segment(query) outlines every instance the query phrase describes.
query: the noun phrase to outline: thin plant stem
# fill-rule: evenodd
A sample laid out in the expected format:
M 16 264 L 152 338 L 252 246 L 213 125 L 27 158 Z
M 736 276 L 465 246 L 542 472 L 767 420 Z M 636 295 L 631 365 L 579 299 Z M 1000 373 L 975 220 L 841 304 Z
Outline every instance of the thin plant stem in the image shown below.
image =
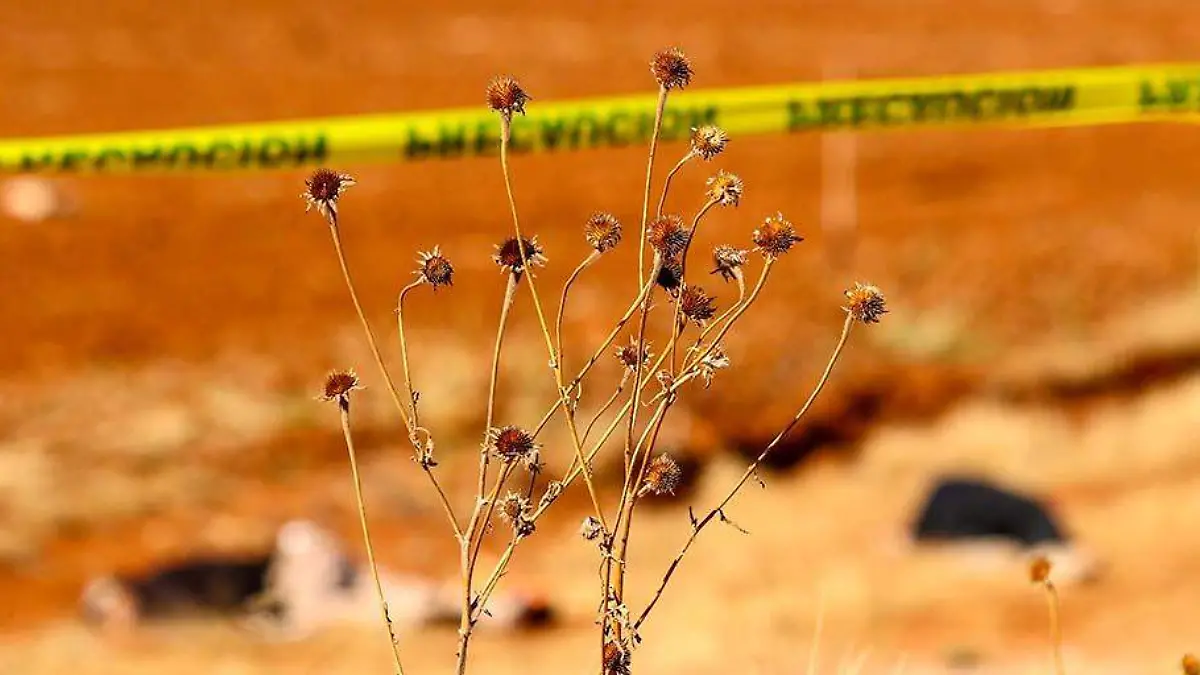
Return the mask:
M 410 284 L 401 290 L 398 296 L 396 313 L 398 338 L 402 359 L 404 380 L 407 394 L 411 404 L 411 417 L 414 428 L 410 437 L 417 454 L 416 460 L 428 477 L 437 493 L 442 507 L 451 525 L 456 538 L 461 535 L 461 528 L 454 510 L 445 491 L 433 472 L 432 468 L 424 458 L 424 453 L 420 448 L 421 442 L 416 435 L 425 430 L 420 425 L 420 421 L 416 395 L 412 383 L 407 344 L 404 328 L 403 311 L 404 300 L 408 292 L 422 285 L 421 280 Z
M 646 283 L 645 262 L 646 229 L 648 222 L 648 217 L 653 171 L 658 141 L 660 136 L 662 121 L 668 97 L 668 88 L 660 86 L 656 107 L 655 118 L 649 147 L 642 214 L 639 241 L 638 265 L 639 273 L 639 285 Z
M 769 274 L 775 262 L 775 258 L 767 258 L 759 278 L 747 299 L 739 306 L 737 310 L 721 328 L 716 337 L 709 341 L 706 349 L 689 362 L 685 360 L 686 365 L 683 370 L 688 371 L 700 364 L 721 342 L 735 323 L 756 300 L 764 287 Z
M 518 278 L 516 274 L 509 274 L 494 344 L 489 379 L 489 384 L 486 407 L 486 417 L 484 437 L 481 450 L 480 469 L 478 488 L 478 495 L 482 497 L 486 487 L 487 470 L 489 461 L 488 442 L 494 422 L 496 396 L 503 343 L 511 310 L 514 303 Z
M 404 381 L 411 408 L 411 417 L 413 425 L 419 428 L 420 424 L 416 395 L 412 383 L 411 373 L 408 354 L 407 341 L 405 336 L 403 316 L 403 307 L 406 294 L 422 285 L 423 281 L 416 281 L 404 287 L 400 292 L 398 296 L 396 313 L 397 317 L 397 324 L 398 340 L 400 348 Z
M 503 343 L 511 308 L 514 302 L 518 278 L 517 273 L 510 273 L 508 277 L 493 349 L 486 409 L 485 435 L 480 450 L 479 473 L 476 502 L 465 531 L 459 539 L 460 547 L 460 564 L 463 589 L 459 633 L 458 670 L 459 675 L 465 672 L 470 638 L 473 625 L 471 618 L 472 610 L 473 566 L 472 546 L 475 535 L 479 529 L 479 522 L 485 502 L 486 484 L 489 462 L 489 441 L 494 423 L 495 401 Z
M 485 609 L 487 600 L 495 589 L 499 581 L 503 574 L 494 574 L 489 578 L 480 594 L 479 606 L 476 609 L 476 621 L 480 617 Z M 516 539 L 515 535 L 510 542 L 510 546 L 504 551 L 497 563 L 496 569 L 501 570 L 505 569 L 510 561 L 515 550 L 515 543 Z
M 389 637 L 396 673 L 400 675 L 404 673 L 399 653 L 399 649 L 389 613 L 387 600 L 383 590 L 373 550 L 355 448 L 350 428 L 349 407 L 349 398 L 342 397 L 339 401 L 340 417 L 342 429 L 351 467 L 359 518 L 362 530 L 367 557 L 380 603 L 381 615 Z
M 482 548 L 484 537 L 495 508 L 500 492 L 510 476 L 515 463 L 510 461 L 505 463 L 500 471 L 492 491 L 486 499 L 487 507 L 478 529 L 479 535 L 476 539 L 475 547 L 471 554 L 472 575 Z
M 331 219 L 330 231 L 338 261 L 351 298 L 365 333 L 375 361 L 382 374 L 383 378 L 410 436 L 414 430 L 414 426 L 401 399 L 400 395 L 385 364 L 372 329 L 360 302 L 351 276 L 342 245 L 337 217 Z
M 686 283 L 686 277 L 688 254 L 700 221 L 706 213 L 719 202 L 715 199 L 709 199 L 697 213 L 692 222 L 687 239 L 680 257 L 680 293 L 682 293 Z M 675 366 L 677 359 L 677 341 L 673 341 L 671 347 L 671 373 L 677 373 Z M 678 325 L 680 321 L 681 302 L 677 300 L 673 312 L 672 326 Z
M 624 467 L 627 479 L 631 469 L 632 453 L 632 442 L 639 404 L 640 397 L 645 381 L 643 375 L 644 371 L 640 368 L 635 371 L 634 388 L 631 394 L 631 404 L 628 411 L 627 435 L 624 459 Z M 639 358 L 645 350 L 645 336 L 648 320 L 648 306 L 652 296 L 647 296 L 646 301 L 642 308 L 636 342 L 635 351 Z M 668 352 L 664 349 L 664 354 Z
M 595 425 L 602 416 L 607 412 L 620 396 L 623 392 L 627 380 L 627 376 L 623 376 L 621 381 L 613 393 L 592 417 L 585 429 L 580 442 L 585 444 Z M 574 459 L 568 468 L 568 472 L 576 466 Z
M 575 423 L 573 410 L 564 387 L 560 356 L 556 351 L 532 274 L 527 274 L 531 297 L 538 317 L 540 327 L 548 349 L 559 396 L 559 403 L 563 410 L 575 452 L 578 460 L 584 468 L 584 478 L 593 507 L 599 520 L 604 524 L 604 519 L 599 499 L 590 470 L 584 462 L 583 453 Z M 501 166 L 523 270 L 528 270 L 528 258 L 519 219 L 508 161 L 508 155 L 511 133 L 511 122 L 510 115 L 501 115 L 501 127 L 500 152 Z
M 736 272 L 736 280 L 739 291 L 738 300 L 726 310 L 702 329 L 696 340 L 695 344 L 699 345 L 709 333 L 724 322 L 729 316 L 735 312 L 746 299 L 746 295 L 747 289 L 745 283 L 744 276 L 739 269 Z
M 403 290 L 398 305 L 398 324 L 400 328 L 400 339 L 404 363 L 405 379 L 409 392 L 409 398 L 413 406 L 412 411 L 413 419 L 409 417 L 401 400 L 400 395 L 384 362 L 372 329 L 358 298 L 341 242 L 340 233 L 337 217 L 335 215 L 330 225 L 331 236 L 342 273 L 354 306 L 368 340 L 373 356 L 402 419 L 411 442 L 417 448 L 417 433 L 420 428 L 416 420 L 416 405 L 411 393 L 405 342 L 399 310 L 403 300 Z M 458 522 L 447 496 L 430 468 L 421 463 L 438 494 L 444 510 L 454 529 L 456 536 L 461 531 Z
M 849 337 L 854 321 L 853 314 L 847 313 L 842 332 L 835 348 L 816 386 L 804 404 L 787 425 L 774 438 L 748 467 L 741 477 L 721 502 L 694 526 L 691 534 L 680 551 L 667 569 L 654 596 L 634 624 L 635 629 L 641 626 L 660 599 L 667 585 L 688 551 L 702 530 L 717 516 L 724 518 L 723 510 L 745 484 L 757 471 L 759 466 L 808 411 L 829 379 L 833 369 Z
M 1056 586 L 1048 579 L 1044 584 L 1050 618 L 1051 634 L 1056 675 L 1065 675 L 1065 670 L 1062 653 L 1062 640 L 1060 606 L 1059 598 Z
M 615 560 L 617 567 L 617 575 L 613 590 L 616 597 L 622 598 L 626 568 L 625 564 L 634 511 L 650 460 L 650 456 L 655 445 L 667 412 L 676 399 L 672 396 L 667 396 L 659 405 L 635 446 L 634 465 L 640 457 L 640 467 L 636 473 L 636 478 L 631 481 L 627 480 L 623 489 L 618 518 L 613 527 L 620 529 L 617 536 L 615 549 L 606 562 L 610 567 Z M 644 445 L 645 449 L 639 455 L 639 451 Z M 647 435 L 651 437 L 647 445 Z
M 576 268 L 565 282 L 562 291 L 557 315 L 555 332 L 557 361 L 561 367 L 565 361 L 563 342 L 563 323 L 566 305 L 570 288 L 585 269 L 601 257 L 601 253 L 594 249 Z
M 584 378 L 595 364 L 599 361 L 605 351 L 614 341 L 624 327 L 632 318 L 643 301 L 650 292 L 655 282 L 653 278 L 643 286 L 638 297 L 630 306 L 599 348 L 595 351 L 581 370 L 573 379 L 566 389 L 566 394 L 569 395 Z M 537 438 L 558 411 L 562 409 L 560 403 L 565 398 L 560 396 L 560 400 L 552 403 L 533 432 L 533 437 Z M 653 274 L 657 274 L 656 267 Z
M 672 180 L 677 173 L 692 159 L 696 156 L 695 153 L 689 150 L 669 172 L 664 181 L 664 185 L 656 211 L 656 216 L 661 216 L 663 212 L 665 204 Z

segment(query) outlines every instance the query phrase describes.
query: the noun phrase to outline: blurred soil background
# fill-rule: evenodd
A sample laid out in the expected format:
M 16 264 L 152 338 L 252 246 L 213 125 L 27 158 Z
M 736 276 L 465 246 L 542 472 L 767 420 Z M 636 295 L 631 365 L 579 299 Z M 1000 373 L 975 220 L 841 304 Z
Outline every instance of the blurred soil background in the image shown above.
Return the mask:
M 1141 125 L 1098 128 L 904 131 L 859 138 L 858 225 L 849 241 L 821 231 L 821 141 L 815 136 L 736 138 L 714 165 L 690 166 L 675 183 L 668 209 L 690 214 L 700 205 L 704 179 L 718 166 L 738 172 L 748 184 L 742 206 L 709 215 L 697 245 L 745 244 L 762 216 L 782 210 L 804 234 L 728 346 L 733 363 L 669 425 L 667 445 L 706 466 L 694 491 L 637 521 L 632 571 L 634 598 L 647 598 L 687 533 L 686 504 L 709 507 L 808 394 L 838 335 L 842 290 L 858 279 L 880 285 L 892 308 L 882 324 L 857 330 L 832 382 L 766 477 L 769 490 L 748 490 L 729 511 L 750 537 L 726 527 L 707 531 L 645 632 L 638 667 L 652 673 L 803 672 L 820 604 L 826 609 L 820 655 L 827 668 L 866 653 L 866 672 L 885 672 L 903 658 L 913 674 L 976 659 L 979 672 L 1046 672 L 1045 604 L 1019 567 L 983 570 L 937 552 L 898 557 L 894 549 L 930 477 L 944 469 L 977 469 L 1053 497 L 1075 533 L 1110 561 L 1110 575 L 1098 586 L 1064 592 L 1067 661 L 1073 673 L 1170 672 L 1181 652 L 1200 647 L 1190 616 L 1200 601 L 1200 342 L 1200 199 L 1196 187 L 1200 126 Z M 384 673 L 389 660 L 379 632 L 346 630 L 294 645 L 260 645 L 223 626 L 194 625 L 111 646 L 74 622 L 74 598 L 89 574 L 144 568 L 179 555 L 262 547 L 285 518 L 316 516 L 336 525 L 358 553 L 353 496 L 335 411 L 313 399 L 328 369 L 355 366 L 368 386 L 354 409 L 381 558 L 392 567 L 454 575 L 454 544 L 405 446 L 341 280 L 326 228 L 298 198 L 307 170 L 237 175 L 73 179 L 60 184 L 78 206 L 75 215 L 35 224 L 0 219 L 0 673 Z M 818 80 L 829 67 L 872 77 L 1170 61 L 1200 58 L 1200 7 L 1184 2 L 1129 0 L 851 0 L 816 3 L 625 2 L 588 5 L 346 2 L 73 3 L 50 0 L 9 5 L 0 37 L 0 133 L 7 138 L 482 104 L 482 88 L 494 74 L 514 73 L 538 101 L 653 91 L 645 63 L 656 48 L 680 45 L 696 67 L 695 88 Z M 440 245 L 459 272 L 452 290 L 414 292 L 406 312 L 416 382 L 454 500 L 468 503 L 486 391 L 487 363 L 504 284 L 489 257 L 510 228 L 498 161 L 476 160 L 340 167 L 359 180 L 342 201 L 344 239 L 361 295 L 396 367 L 394 296 L 412 277 L 417 251 Z M 587 251 L 579 229 L 592 210 L 609 210 L 627 224 L 627 243 L 584 274 L 567 309 L 568 361 L 579 366 L 629 302 L 645 157 L 640 147 L 514 158 L 512 165 L 524 226 L 545 245 L 550 263 L 537 277 L 548 301 Z M 543 587 L 568 610 L 564 627 L 541 635 L 483 638 L 473 662 L 491 672 L 591 672 L 595 554 L 574 532 L 585 510 L 574 492 L 521 551 L 510 584 Z M 532 426 L 551 400 L 552 384 L 532 307 L 522 291 L 501 379 L 500 422 Z M 401 637 L 412 673 L 451 667 L 454 631 L 430 630 Z M 616 366 L 607 362 L 583 402 L 593 409 L 607 397 Z M 569 448 L 557 427 L 544 450 L 553 469 L 569 460 Z M 728 307 L 737 291 L 714 276 L 702 283 Z M 684 149 L 676 143 L 661 150 L 658 178 Z

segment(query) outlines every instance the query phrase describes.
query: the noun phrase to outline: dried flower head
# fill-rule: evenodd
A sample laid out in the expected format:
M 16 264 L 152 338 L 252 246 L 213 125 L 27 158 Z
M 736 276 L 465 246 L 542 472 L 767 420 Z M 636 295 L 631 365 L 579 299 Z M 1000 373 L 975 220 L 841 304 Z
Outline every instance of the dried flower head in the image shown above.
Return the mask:
M 539 446 L 531 434 L 520 428 L 512 425 L 490 429 L 488 442 L 492 451 L 495 456 L 506 462 L 527 461 L 531 457 L 536 456 Z
M 326 401 L 348 402 L 350 394 L 354 391 L 363 388 L 356 374 L 352 369 L 343 371 L 332 371 L 327 375 L 319 399 Z
M 723 206 L 737 206 L 744 191 L 744 184 L 741 178 L 735 174 L 730 173 L 720 169 L 716 174 L 708 179 L 707 183 L 708 189 L 706 193 L 709 199 Z
M 650 63 L 650 69 L 655 79 L 662 88 L 667 90 L 685 88 L 690 82 L 693 72 L 689 60 L 679 48 L 670 48 L 655 53 Z
M 699 365 L 699 373 L 704 382 L 705 389 L 709 388 L 717 370 L 725 369 L 730 366 L 731 362 L 729 358 L 724 351 L 722 346 L 718 344 L 702 359 Z
M 682 318 L 702 326 L 715 315 L 716 311 L 715 299 L 707 294 L 701 286 L 685 285 L 679 299 L 679 307 Z
M 1031 583 L 1048 583 L 1052 567 L 1050 560 L 1045 555 L 1039 555 L 1032 560 L 1029 567 L 1029 572 Z
M 663 259 L 675 258 L 687 247 L 689 240 L 689 232 L 682 219 L 679 215 L 671 214 L 666 214 L 655 217 L 647 226 L 647 240 L 656 252 L 660 254 Z
M 629 675 L 631 663 L 631 655 L 629 651 L 619 644 L 615 642 L 609 641 L 604 644 L 602 658 L 604 675 Z
M 1190 653 L 1183 656 L 1181 662 L 1182 669 L 1185 675 L 1200 675 L 1200 660 L 1193 654 Z
M 326 168 L 319 168 L 310 175 L 305 182 L 306 190 L 300 195 L 306 202 L 306 212 L 315 207 L 321 215 L 332 224 L 336 224 L 337 210 L 338 201 L 346 189 L 357 183 L 349 174 L 340 173 Z
M 670 294 L 675 294 L 682 285 L 683 269 L 681 261 L 673 257 L 663 259 L 656 278 L 656 284 L 665 290 Z
M 596 540 L 604 534 L 604 529 L 600 521 L 595 516 L 587 516 L 582 522 L 580 529 L 580 534 L 585 540 L 592 541 Z
M 497 247 L 492 260 L 505 271 L 519 275 L 525 271 L 521 253 L 521 245 L 516 237 L 510 237 Z M 536 235 L 531 238 L 524 239 L 523 244 L 525 258 L 529 265 L 544 266 L 547 260 L 544 255 L 544 251 L 539 244 Z
M 714 268 L 709 274 L 720 273 L 725 281 L 734 280 L 742 274 L 740 269 L 747 261 L 748 251 L 727 245 L 718 245 L 713 250 L 713 258 Z
M 535 529 L 534 523 L 530 519 L 530 502 L 525 496 L 511 492 L 499 501 L 499 517 L 512 525 L 515 535 L 519 538 L 532 534 Z
M 650 343 L 644 341 L 640 350 L 639 350 L 636 337 L 631 336 L 629 344 L 622 346 L 618 346 L 615 351 L 615 355 L 619 363 L 627 370 L 634 372 L 640 367 L 644 368 L 648 363 L 651 357 L 650 348 Z
M 604 253 L 616 247 L 622 239 L 622 225 L 612 214 L 599 212 L 592 215 L 584 226 L 585 239 L 598 253 Z
M 854 320 L 864 323 L 878 323 L 882 315 L 887 313 L 885 297 L 877 286 L 856 283 L 853 287 L 844 292 L 848 303 L 842 308 L 851 314 Z
M 486 93 L 487 104 L 489 109 L 509 118 L 514 113 L 525 114 L 525 104 L 532 99 L 522 88 L 516 80 L 509 76 L 500 76 L 493 79 L 487 86 Z
M 647 467 L 644 488 L 647 491 L 657 495 L 669 494 L 674 495 L 675 491 L 682 483 L 683 476 L 681 468 L 677 462 L 668 455 L 664 453 L 657 456 Z
M 722 152 L 725 148 L 729 140 L 727 133 L 722 129 L 714 125 L 705 125 L 691 130 L 691 149 L 693 154 L 706 161 L 710 160 Z
M 454 271 L 453 266 L 440 252 L 440 247 L 436 246 L 429 252 L 419 252 L 417 260 L 419 267 L 416 272 L 419 281 L 430 284 L 436 290 L 440 286 L 452 286 L 452 279 Z
M 793 224 L 780 213 L 765 218 L 763 223 L 753 233 L 752 238 L 757 250 L 761 251 L 766 257 L 775 258 L 786 253 L 797 243 L 802 242 L 803 238 L 797 235 Z

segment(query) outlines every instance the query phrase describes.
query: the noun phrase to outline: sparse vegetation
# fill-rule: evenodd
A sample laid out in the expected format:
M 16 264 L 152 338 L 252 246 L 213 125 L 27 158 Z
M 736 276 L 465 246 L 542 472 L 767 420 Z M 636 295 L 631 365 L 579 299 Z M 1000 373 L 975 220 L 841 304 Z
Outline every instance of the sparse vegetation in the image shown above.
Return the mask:
M 802 239 L 790 221 L 778 213 L 766 216 L 748 236 L 753 249 L 724 244 L 712 251 L 713 272 L 738 283 L 738 299 L 719 313 L 718 301 L 688 275 L 693 240 L 706 215 L 716 208 L 737 208 L 747 186 L 738 175 L 719 168 L 708 180 L 701 204 L 689 221 L 679 214 L 664 213 L 671 181 L 692 160 L 708 162 L 720 155 L 730 138 L 713 125 L 693 130 L 691 145 L 667 175 L 654 214 L 650 209 L 659 131 L 671 91 L 688 87 L 695 71 L 678 48 L 655 53 L 649 68 L 659 88 L 638 236 L 638 293 L 606 338 L 568 381 L 561 323 L 573 284 L 586 283 L 584 272 L 624 239 L 622 223 L 600 210 L 581 227 L 584 241 L 591 247 L 563 286 L 555 321 L 551 321 L 538 287 L 536 269 L 549 263 L 542 245 L 523 227 L 509 159 L 512 120 L 532 99 L 515 78 L 498 77 L 487 86 L 485 101 L 500 121 L 499 157 L 513 231 L 497 245 L 493 260 L 503 273 L 504 290 L 493 352 L 486 416 L 474 503 L 460 516 L 438 481 L 434 451 L 435 432 L 420 426 L 420 399 L 410 371 L 402 311 L 405 294 L 420 286 L 449 286 L 453 267 L 439 247 L 418 257 L 417 281 L 400 291 L 397 312 L 405 394 L 395 385 L 356 291 L 341 243 L 340 199 L 355 179 L 327 168 L 315 171 L 301 196 L 326 219 L 346 284 L 375 359 L 407 432 L 416 463 L 426 472 L 441 501 L 460 549 L 462 604 L 456 672 L 466 672 L 473 631 L 523 540 L 535 534 L 538 520 L 581 476 L 593 510 L 582 525 L 583 538 L 595 544 L 602 581 L 598 590 L 598 664 L 610 675 L 630 673 L 642 628 L 700 533 L 714 520 L 735 526 L 725 510 L 737 493 L 756 476 L 759 465 L 805 415 L 830 377 L 855 324 L 877 323 L 888 310 L 881 290 L 858 282 L 846 291 L 843 329 L 819 381 L 793 417 L 747 468 L 717 505 L 700 515 L 690 511 L 690 532 L 651 599 L 638 610 L 626 593 L 630 540 L 636 508 L 647 494 L 673 493 L 680 482 L 680 467 L 669 455 L 657 451 L 658 437 L 668 414 L 689 386 L 711 386 L 718 373 L 733 367 L 722 343 L 760 296 L 775 265 Z M 497 382 L 511 310 L 523 285 L 534 307 L 558 398 L 532 430 L 495 419 Z M 636 327 L 615 354 L 623 369 L 615 392 L 581 430 L 577 415 L 584 388 L 606 389 L 591 382 L 592 368 L 636 318 Z M 537 487 L 542 469 L 540 435 L 560 410 L 575 456 L 566 474 Z M 324 397 L 339 402 L 355 483 L 364 538 L 372 567 L 374 559 L 349 422 L 349 392 L 358 385 L 352 373 L 330 375 Z M 607 448 L 623 452 L 623 482 L 614 503 L 604 503 L 592 474 L 596 455 Z M 509 524 L 508 544 L 494 568 L 484 576 L 479 568 L 483 540 L 493 532 L 496 516 Z M 656 292 L 672 306 L 658 355 L 650 351 Z M 751 249 L 760 255 L 759 277 L 747 294 L 744 272 Z M 401 657 L 388 617 L 387 600 L 379 594 L 398 673 L 404 673 Z M 592 429 L 622 398 L 626 399 L 596 440 L 588 443 Z

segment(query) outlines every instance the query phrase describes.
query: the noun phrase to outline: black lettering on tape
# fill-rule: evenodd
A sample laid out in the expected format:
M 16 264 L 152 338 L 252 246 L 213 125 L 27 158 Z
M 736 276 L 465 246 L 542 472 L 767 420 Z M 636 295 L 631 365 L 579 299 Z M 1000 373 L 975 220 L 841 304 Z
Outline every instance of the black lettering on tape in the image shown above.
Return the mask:
M 525 117 L 518 117 L 511 120 L 509 150 L 518 153 L 531 152 L 535 147 L 539 129 Z
M 629 113 L 623 110 L 614 110 L 609 118 L 610 136 L 612 145 L 619 147 L 628 145 L 633 142 L 635 135 L 635 130 L 633 126 L 633 121 Z
M 1076 88 L 1070 85 L 1049 87 L 1023 87 L 1012 89 L 953 90 L 949 91 L 913 93 L 895 92 L 873 96 L 859 96 L 847 98 L 821 98 L 813 100 L 792 100 L 787 102 L 787 131 L 792 132 L 813 128 L 858 128 L 875 125 L 880 126 L 903 124 L 935 124 L 953 121 L 985 121 L 1073 110 L 1076 104 Z M 1150 95 L 1144 92 L 1143 99 L 1149 99 Z
M 103 148 L 97 153 L 92 165 L 98 170 L 103 171 L 109 168 L 110 162 L 123 164 L 128 162 L 124 152 L 118 148 Z
M 291 151 L 288 143 L 285 139 L 268 137 L 262 139 L 258 153 L 258 164 L 263 167 L 272 168 L 281 166 Z
M 1144 80 L 1140 83 L 1139 92 L 1139 107 L 1142 112 L 1161 110 L 1177 111 L 1194 110 L 1200 108 L 1200 81 L 1189 79 L 1171 79 L 1164 82 L 1161 87 L 1152 82 Z

